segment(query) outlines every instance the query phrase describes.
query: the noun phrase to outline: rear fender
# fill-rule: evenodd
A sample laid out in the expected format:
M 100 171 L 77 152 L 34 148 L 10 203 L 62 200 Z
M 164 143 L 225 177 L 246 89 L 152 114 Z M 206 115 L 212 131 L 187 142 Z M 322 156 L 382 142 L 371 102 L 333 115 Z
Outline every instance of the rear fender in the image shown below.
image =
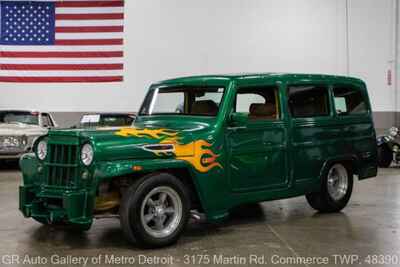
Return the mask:
M 322 167 L 320 172 L 319 179 L 320 183 L 322 181 L 322 177 L 328 172 L 330 167 L 334 164 L 339 162 L 344 163 L 348 163 L 352 169 L 353 173 L 358 173 L 356 161 L 357 163 L 357 159 L 355 156 L 351 155 L 346 155 L 338 157 L 337 157 L 326 160 Z

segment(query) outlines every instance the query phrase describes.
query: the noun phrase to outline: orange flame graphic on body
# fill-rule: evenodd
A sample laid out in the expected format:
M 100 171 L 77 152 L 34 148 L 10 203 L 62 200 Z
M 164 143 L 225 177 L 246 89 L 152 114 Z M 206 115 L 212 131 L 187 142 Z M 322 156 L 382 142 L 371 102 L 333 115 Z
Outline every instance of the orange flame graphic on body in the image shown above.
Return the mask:
M 169 130 L 161 128 L 162 129 L 150 129 L 146 128 L 142 129 L 132 128 L 123 128 L 114 134 L 121 136 L 127 137 L 129 136 L 142 137 L 146 137 L 154 139 L 160 139 L 164 137 L 169 137 L 169 138 L 177 136 L 177 133 Z
M 187 144 L 182 144 L 178 142 L 179 138 L 177 132 L 171 130 L 160 128 L 162 129 L 150 129 L 146 128 L 142 129 L 132 128 L 124 128 L 119 130 L 116 134 L 117 135 L 125 137 L 131 136 L 140 137 L 145 137 L 155 139 L 165 139 L 160 142 L 160 144 L 172 144 L 174 147 L 174 154 L 177 159 L 186 161 L 192 165 L 197 171 L 202 172 L 207 172 L 213 168 L 218 167 L 223 168 L 221 164 L 217 160 L 217 158 L 220 157 L 211 150 L 212 144 L 202 139 L 191 142 Z M 154 151 L 152 152 L 158 155 L 163 154 L 163 151 Z
M 216 161 L 219 155 L 215 154 L 211 149 L 209 149 L 212 145 L 204 140 L 198 140 L 184 145 L 176 143 L 174 144 L 175 148 L 175 154 L 177 159 L 183 160 L 191 164 L 197 171 L 202 172 L 207 172 L 213 168 L 216 167 L 222 168 L 221 164 Z M 185 156 L 192 151 L 191 156 Z

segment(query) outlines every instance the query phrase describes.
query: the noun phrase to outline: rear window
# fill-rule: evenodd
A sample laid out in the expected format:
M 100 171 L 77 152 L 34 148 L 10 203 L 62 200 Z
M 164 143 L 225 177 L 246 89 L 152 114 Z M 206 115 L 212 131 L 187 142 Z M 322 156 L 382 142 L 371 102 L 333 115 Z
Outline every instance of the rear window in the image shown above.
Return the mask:
M 367 107 L 366 102 L 361 92 L 357 88 L 347 87 L 334 87 L 333 91 L 334 97 L 335 109 L 337 114 L 341 115 L 362 114 L 367 113 Z
M 289 103 L 289 107 L 292 117 L 297 118 L 316 117 L 329 115 L 329 98 L 328 91 L 327 87 L 320 86 L 314 85 L 296 85 L 288 87 Z

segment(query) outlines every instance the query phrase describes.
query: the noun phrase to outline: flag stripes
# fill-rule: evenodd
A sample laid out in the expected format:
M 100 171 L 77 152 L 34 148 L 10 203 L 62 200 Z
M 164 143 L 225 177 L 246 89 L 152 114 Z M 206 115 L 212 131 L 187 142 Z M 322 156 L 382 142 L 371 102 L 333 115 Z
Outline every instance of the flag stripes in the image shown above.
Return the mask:
M 20 1 L 16 4 L 17 8 L 22 8 L 22 6 L 38 8 L 38 5 L 46 5 L 46 3 L 54 3 L 54 29 L 54 41 L 50 44 L 37 45 L 5 44 L 0 44 L 0 82 L 49 83 L 102 82 L 119 82 L 123 80 L 123 33 L 124 29 L 123 22 L 124 15 L 123 11 L 124 1 L 116 0 L 88 0 L 84 1 L 74 0 L 40 0 L 35 5 L 35 1 Z M 17 1 L 0 1 L 0 6 L 4 2 L 12 3 Z

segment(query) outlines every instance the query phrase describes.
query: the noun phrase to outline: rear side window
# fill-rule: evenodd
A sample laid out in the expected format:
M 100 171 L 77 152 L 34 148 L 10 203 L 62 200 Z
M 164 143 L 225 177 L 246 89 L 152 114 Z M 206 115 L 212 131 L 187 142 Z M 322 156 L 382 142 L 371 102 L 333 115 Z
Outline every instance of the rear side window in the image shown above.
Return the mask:
M 336 113 L 340 115 L 363 114 L 367 112 L 367 107 L 366 102 L 362 94 L 358 89 L 350 87 L 335 87 L 333 90 L 335 107 Z
M 295 85 L 288 88 L 289 103 L 289 107 L 292 117 L 297 118 L 328 116 L 329 114 L 329 98 L 328 91 L 327 87 L 320 86 L 314 85 L 300 85 L 302 86 Z

